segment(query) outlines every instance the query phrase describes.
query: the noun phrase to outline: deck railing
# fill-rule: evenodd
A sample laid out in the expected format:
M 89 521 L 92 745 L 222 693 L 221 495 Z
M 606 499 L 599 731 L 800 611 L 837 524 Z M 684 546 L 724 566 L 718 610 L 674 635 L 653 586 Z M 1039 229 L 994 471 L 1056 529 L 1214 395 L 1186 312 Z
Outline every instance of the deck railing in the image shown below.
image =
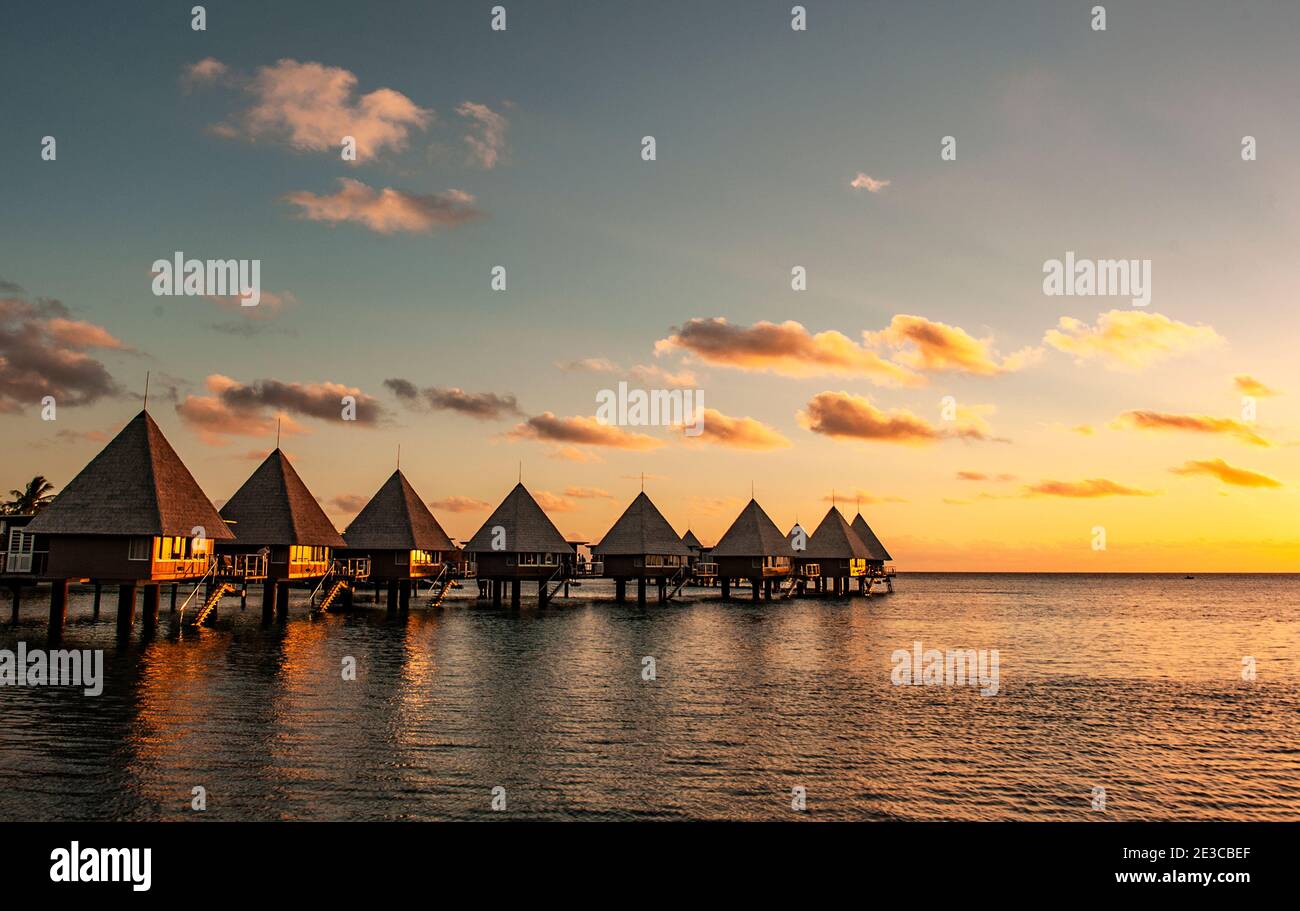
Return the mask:
M 371 561 L 367 556 L 358 558 L 335 559 L 331 565 L 330 574 L 347 578 L 358 579 L 366 579 L 370 576 Z
M 697 562 L 694 567 L 693 572 L 696 577 L 709 577 L 716 576 L 718 571 L 718 564 L 714 562 Z

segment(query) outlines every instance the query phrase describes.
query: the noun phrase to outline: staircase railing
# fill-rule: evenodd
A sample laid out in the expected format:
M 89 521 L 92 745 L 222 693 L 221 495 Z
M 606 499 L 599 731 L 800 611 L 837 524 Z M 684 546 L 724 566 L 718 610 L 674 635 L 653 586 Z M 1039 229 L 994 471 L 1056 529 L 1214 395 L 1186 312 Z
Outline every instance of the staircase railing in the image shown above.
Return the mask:
M 546 599 L 548 602 L 553 599 L 563 585 L 567 578 L 564 574 L 565 566 L 562 564 L 557 566 L 553 573 L 544 581 L 544 586 L 547 590 Z M 553 581 L 556 587 L 551 591 L 550 586 Z
M 214 574 L 217 565 L 215 560 L 209 562 L 208 568 L 204 575 L 197 580 L 194 588 L 181 605 L 178 610 L 178 618 L 183 622 L 185 611 L 200 589 Z
M 683 564 L 672 577 L 669 578 L 668 585 L 673 587 L 671 592 L 667 595 L 666 600 L 671 601 L 680 591 L 690 577 L 691 573 L 689 567 Z

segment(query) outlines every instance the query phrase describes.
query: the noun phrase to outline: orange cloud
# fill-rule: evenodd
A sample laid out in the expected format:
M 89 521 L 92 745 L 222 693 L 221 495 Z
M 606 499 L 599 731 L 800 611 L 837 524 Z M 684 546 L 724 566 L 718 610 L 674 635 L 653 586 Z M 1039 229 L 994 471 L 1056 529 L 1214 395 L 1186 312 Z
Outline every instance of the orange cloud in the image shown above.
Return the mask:
M 429 232 L 436 227 L 455 227 L 481 217 L 483 213 L 473 205 L 475 198 L 469 193 L 454 189 L 442 193 L 418 194 L 386 187 L 377 191 L 356 179 L 339 178 L 340 190 L 332 195 L 317 195 L 304 190 L 286 194 L 284 200 L 301 208 L 299 216 L 305 220 L 329 223 L 354 222 L 380 234 Z
M 1203 349 L 1219 344 L 1224 340 L 1212 327 L 1201 325 L 1195 326 L 1171 319 L 1163 315 L 1138 309 L 1124 310 L 1115 309 L 1099 315 L 1096 326 L 1092 326 L 1070 317 L 1061 317 L 1057 328 L 1048 331 L 1044 337 L 1045 343 L 1065 353 L 1074 355 L 1079 362 L 1096 359 L 1112 369 L 1138 370 L 1170 357 Z
M 429 502 L 428 505 L 431 509 L 456 513 L 478 511 L 484 511 L 490 509 L 492 504 L 484 500 L 466 496 L 454 495 L 443 499 Z
M 1020 370 L 1041 357 L 1042 348 L 1026 348 L 1002 359 L 993 351 L 991 339 L 976 339 L 961 328 L 914 315 L 897 314 L 885 330 L 863 333 L 866 344 L 874 346 L 887 345 L 898 350 L 896 361 L 917 370 L 939 372 L 953 371 L 981 375 L 994 375 Z
M 1125 486 L 1104 478 L 1100 478 L 1074 482 L 1052 480 L 1046 480 L 1025 487 L 1025 496 L 1056 496 L 1070 498 L 1097 498 L 1111 496 L 1155 496 L 1154 492 Z
M 959 421 L 952 430 L 939 429 L 923 419 L 904 409 L 885 412 L 875 407 L 868 399 L 841 391 L 837 392 L 826 391 L 815 395 L 797 416 L 799 423 L 812 432 L 839 439 L 851 439 L 914 445 L 931 443 L 945 438 L 989 439 L 984 428 Z
M 1277 488 L 1283 486 L 1281 482 L 1268 476 L 1248 470 L 1231 466 L 1222 459 L 1192 460 L 1185 462 L 1182 466 L 1169 469 L 1173 473 L 1186 476 L 1203 475 L 1215 477 L 1224 483 L 1236 486 L 1263 488 Z
M 864 189 L 873 194 L 878 193 L 882 191 L 891 184 L 891 181 L 886 179 L 877 179 L 859 171 L 850 183 L 851 188 L 858 189 Z
M 649 450 L 665 445 L 664 441 L 643 434 L 631 432 L 612 425 L 602 424 L 593 417 L 576 416 L 570 417 L 559 417 L 548 411 L 519 424 L 506 437 L 513 440 L 528 439 L 561 443 L 597 446 L 634 450 Z
M 682 349 L 708 363 L 744 370 L 765 371 L 788 377 L 805 377 L 834 375 L 866 378 L 879 385 L 896 386 L 924 386 L 925 378 L 857 344 L 842 333 L 831 331 L 812 334 L 801 324 L 792 320 L 779 324 L 762 320 L 750 327 L 730 324 L 725 318 L 695 319 L 688 321 L 669 336 L 656 342 L 656 354 Z
M 787 447 L 791 445 L 789 440 L 773 428 L 750 417 L 730 417 L 712 408 L 705 408 L 702 420 L 699 425 L 700 433 L 694 436 L 684 435 L 685 440 L 750 450 L 768 450 Z
M 283 142 L 298 150 L 339 152 L 344 136 L 356 139 L 357 162 L 368 160 L 387 148 L 398 152 L 406 147 L 411 131 L 425 129 L 433 120 L 433 112 L 418 105 L 402 93 L 385 87 L 357 96 L 358 76 L 343 68 L 283 58 L 272 65 L 261 67 L 251 78 L 238 80 L 252 99 L 251 107 L 213 128 L 217 134 L 230 138 Z M 212 57 L 188 67 L 184 78 L 191 83 L 209 82 L 227 74 L 225 65 Z
M 571 512 L 577 510 L 577 505 L 570 500 L 547 491 L 541 490 L 534 493 L 534 497 L 540 507 L 547 512 Z
M 59 301 L 45 298 L 30 302 L 18 296 L 0 297 L 0 413 L 10 413 L 38 406 L 46 395 L 52 396 L 58 406 L 75 406 L 94 403 L 102 398 L 119 394 L 121 390 L 103 363 L 86 352 L 93 349 L 130 351 L 125 345 L 103 327 L 70 318 L 68 309 Z M 21 289 L 11 283 L 0 281 L 0 295 L 7 292 L 22 293 Z
M 356 388 L 333 382 L 302 383 L 263 379 L 247 385 L 218 373 L 207 377 L 204 383 L 210 395 L 189 395 L 175 405 L 179 416 L 207 442 L 220 445 L 224 436 L 260 436 L 273 434 L 279 420 L 282 433 L 303 433 L 306 429 L 289 416 L 294 415 L 332 421 L 343 421 L 343 396 L 353 396 L 356 406 L 354 423 L 365 426 L 377 424 L 384 414 L 376 400 Z
M 961 470 L 956 473 L 956 479 L 966 481 L 977 481 L 986 482 L 991 481 L 1004 482 L 1016 480 L 1016 476 L 1009 474 L 989 474 L 981 472 L 965 470 Z
M 1240 373 L 1233 378 L 1235 386 L 1241 393 L 1259 398 L 1271 397 L 1281 394 L 1277 390 L 1270 388 L 1251 376 Z
M 1122 413 L 1112 425 L 1117 428 L 1162 431 L 1182 431 L 1233 436 L 1252 445 L 1271 446 L 1270 442 L 1245 423 L 1233 419 L 1191 414 L 1178 414 L 1139 410 Z

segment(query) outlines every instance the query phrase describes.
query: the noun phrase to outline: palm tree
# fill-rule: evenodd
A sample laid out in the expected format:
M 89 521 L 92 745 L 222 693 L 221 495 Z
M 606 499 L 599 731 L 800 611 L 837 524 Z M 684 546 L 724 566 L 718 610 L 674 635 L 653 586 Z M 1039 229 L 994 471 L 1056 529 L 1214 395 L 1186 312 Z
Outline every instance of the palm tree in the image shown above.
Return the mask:
M 10 491 L 11 499 L 0 507 L 4 513 L 12 515 L 28 515 L 35 514 L 54 499 L 54 486 L 44 476 L 38 475 L 29 481 L 24 490 L 14 489 Z

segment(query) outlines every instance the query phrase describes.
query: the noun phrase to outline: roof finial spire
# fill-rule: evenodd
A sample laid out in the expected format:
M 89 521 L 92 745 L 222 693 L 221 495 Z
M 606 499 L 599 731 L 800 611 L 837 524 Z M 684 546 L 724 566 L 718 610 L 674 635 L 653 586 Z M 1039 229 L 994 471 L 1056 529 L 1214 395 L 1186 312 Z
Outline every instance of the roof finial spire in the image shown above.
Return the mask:
M 280 447 L 281 425 L 281 418 L 277 415 L 277 430 L 276 445 L 277 451 Z
M 146 373 L 146 380 L 144 389 L 143 404 L 143 410 L 147 412 L 147 404 L 149 387 L 150 373 L 148 370 Z
M 401 448 L 400 443 L 397 446 L 397 461 L 396 466 L 398 471 L 400 471 L 400 456 Z
M 641 491 L 644 492 L 644 486 L 645 476 L 644 471 L 641 474 Z
M 522 460 L 520 460 L 518 464 L 518 481 L 521 485 L 522 481 Z

